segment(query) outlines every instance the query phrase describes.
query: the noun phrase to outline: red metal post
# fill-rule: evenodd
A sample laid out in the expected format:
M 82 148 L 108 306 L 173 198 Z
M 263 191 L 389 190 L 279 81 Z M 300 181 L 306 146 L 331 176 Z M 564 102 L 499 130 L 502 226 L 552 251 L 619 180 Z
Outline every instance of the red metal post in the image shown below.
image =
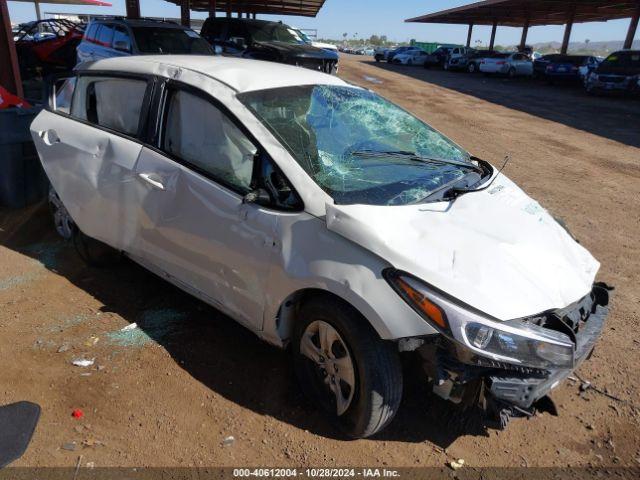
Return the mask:
M 127 18 L 133 19 L 137 19 L 140 18 L 140 9 L 139 0 L 126 0 L 126 14 Z
M 211 17 L 215 17 L 216 15 L 216 11 L 217 7 L 216 0 L 209 0 L 209 16 Z
M 0 84 L 10 92 L 20 97 L 24 96 L 18 63 L 17 54 L 15 48 L 7 4 L 7 0 L 0 0 Z

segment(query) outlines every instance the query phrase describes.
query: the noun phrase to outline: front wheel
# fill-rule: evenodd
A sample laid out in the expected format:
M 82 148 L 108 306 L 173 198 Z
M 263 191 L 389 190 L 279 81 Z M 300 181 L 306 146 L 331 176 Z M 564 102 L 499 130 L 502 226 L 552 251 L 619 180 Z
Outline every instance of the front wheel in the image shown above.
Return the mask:
M 52 185 L 50 185 L 48 195 L 48 203 L 56 231 L 60 236 L 66 240 L 70 240 L 72 237 L 76 228 L 74 223 L 66 208 Z
M 470 63 L 467 68 L 468 72 L 471 73 L 475 73 L 476 71 L 476 67 L 474 63 Z
M 508 71 L 508 77 L 510 78 L 514 78 L 516 75 L 516 71 L 514 67 L 510 67 Z
M 398 410 L 402 393 L 402 372 L 398 353 L 394 343 L 382 341 L 373 329 L 358 313 L 341 302 L 325 298 L 315 298 L 305 303 L 300 310 L 299 320 L 296 324 L 293 342 L 293 358 L 296 374 L 305 394 L 334 420 L 340 429 L 353 438 L 367 437 L 381 430 L 389 424 Z

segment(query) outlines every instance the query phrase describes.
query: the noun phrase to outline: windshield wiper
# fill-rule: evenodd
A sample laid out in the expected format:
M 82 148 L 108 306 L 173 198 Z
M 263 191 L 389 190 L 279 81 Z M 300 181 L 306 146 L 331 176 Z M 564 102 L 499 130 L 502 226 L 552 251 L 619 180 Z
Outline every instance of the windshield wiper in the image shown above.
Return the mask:
M 482 170 L 477 166 L 471 163 L 470 163 L 447 159 L 434 158 L 421 156 L 414 152 L 401 150 L 395 151 L 360 150 L 355 150 L 357 151 L 350 152 L 349 155 L 364 158 L 378 158 L 382 157 L 389 158 L 402 158 L 420 162 L 445 165 L 454 165 L 475 170 L 481 172 Z
M 479 191 L 487 190 L 494 182 L 506 166 L 510 160 L 510 156 L 506 154 L 502 167 L 498 171 L 494 177 L 489 181 L 487 185 L 479 188 L 457 187 L 453 187 L 445 191 L 442 198 L 453 201 L 458 197 L 466 193 L 481 192 Z

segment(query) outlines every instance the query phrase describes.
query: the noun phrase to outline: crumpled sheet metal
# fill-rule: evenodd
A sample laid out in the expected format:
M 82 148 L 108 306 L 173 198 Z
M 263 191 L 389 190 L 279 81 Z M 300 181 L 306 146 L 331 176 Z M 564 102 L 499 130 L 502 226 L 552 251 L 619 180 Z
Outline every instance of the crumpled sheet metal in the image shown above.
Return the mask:
M 327 228 L 374 252 L 397 268 L 408 272 L 465 303 L 499 320 L 508 320 L 536 314 L 552 309 L 566 307 L 589 293 L 600 264 L 557 223 L 550 214 L 501 173 L 488 190 L 464 195 L 452 203 L 421 204 L 390 207 L 375 207 L 360 205 L 327 205 Z

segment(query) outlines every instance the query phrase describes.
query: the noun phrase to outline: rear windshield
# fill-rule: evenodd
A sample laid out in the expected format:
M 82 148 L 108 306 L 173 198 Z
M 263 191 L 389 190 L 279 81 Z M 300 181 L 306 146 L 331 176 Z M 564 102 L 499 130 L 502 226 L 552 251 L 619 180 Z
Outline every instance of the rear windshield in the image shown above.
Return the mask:
M 563 57 L 561 56 L 550 60 L 554 62 L 559 63 L 571 64 L 572 65 L 579 66 L 583 64 L 587 59 L 589 57 L 585 56 L 569 56 Z
M 176 28 L 150 27 L 133 27 L 133 33 L 140 52 L 151 54 L 212 54 L 213 52 L 208 43 L 196 33 L 190 30 L 184 30 Z
M 632 73 L 640 71 L 640 51 L 629 51 L 625 52 L 617 52 L 610 55 L 600 64 L 599 70 L 610 71 L 628 71 Z

